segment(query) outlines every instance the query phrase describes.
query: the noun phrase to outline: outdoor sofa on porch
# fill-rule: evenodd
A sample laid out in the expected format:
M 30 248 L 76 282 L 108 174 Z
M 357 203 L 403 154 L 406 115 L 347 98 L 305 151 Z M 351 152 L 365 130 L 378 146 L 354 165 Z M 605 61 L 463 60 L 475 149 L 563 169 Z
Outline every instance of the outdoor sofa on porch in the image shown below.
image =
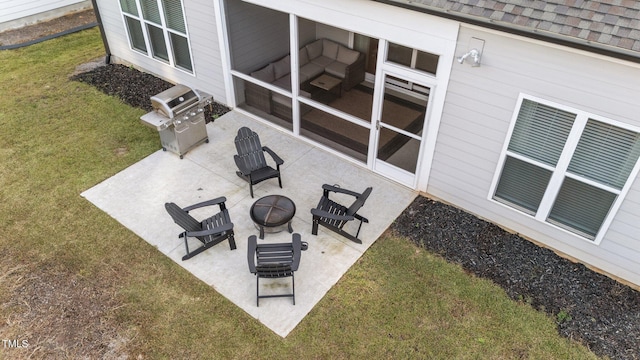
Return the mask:
M 319 39 L 300 48 L 299 53 L 299 60 L 300 64 L 299 75 L 302 96 L 311 97 L 309 82 L 323 73 L 342 79 L 342 90 L 347 91 L 363 81 L 365 77 L 365 57 L 362 53 L 327 39 Z M 275 115 L 287 120 L 291 120 L 291 98 L 274 92 L 259 85 L 249 82 L 245 82 L 245 96 L 246 104 L 269 114 Z M 290 56 L 289 54 L 278 60 L 270 63 L 249 74 L 257 79 L 277 86 L 291 92 L 291 67 Z

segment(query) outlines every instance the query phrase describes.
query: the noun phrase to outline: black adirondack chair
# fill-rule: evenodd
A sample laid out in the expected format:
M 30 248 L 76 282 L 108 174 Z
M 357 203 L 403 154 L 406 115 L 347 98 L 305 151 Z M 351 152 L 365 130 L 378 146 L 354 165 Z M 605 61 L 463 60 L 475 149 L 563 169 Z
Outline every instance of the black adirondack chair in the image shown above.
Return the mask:
M 235 144 L 237 151 L 237 155 L 234 155 L 235 162 L 239 170 L 235 173 L 240 177 L 247 181 L 250 185 L 250 194 L 253 199 L 253 185 L 272 178 L 278 178 L 280 188 L 282 188 L 282 184 L 280 172 L 280 167 L 284 162 L 278 155 L 269 148 L 261 145 L 258 134 L 247 127 L 243 127 L 238 130 L 235 140 Z M 276 164 L 276 170 L 268 165 L 265 157 L 264 152 L 268 153 Z
M 225 240 L 228 239 L 231 251 L 236 249 L 233 227 L 229 214 L 225 204 L 226 197 L 220 197 L 215 199 L 203 202 L 183 208 L 181 208 L 173 202 L 165 203 L 166 210 L 176 223 L 185 230 L 178 237 L 184 239 L 186 254 L 182 259 L 184 261 Z M 202 221 L 195 220 L 188 212 L 194 209 L 214 205 L 219 205 L 220 212 Z M 202 242 L 203 245 L 192 251 L 189 250 L 188 241 L 188 237 L 194 237 Z
M 248 239 L 248 263 L 250 272 L 256 275 L 257 279 L 256 285 L 257 307 L 261 298 L 286 297 L 291 297 L 295 306 L 295 285 L 294 272 L 298 270 L 301 257 L 302 245 L 300 234 L 294 232 L 291 243 L 270 243 L 257 244 L 257 239 L 255 235 L 251 235 Z M 260 278 L 284 278 L 291 277 L 292 283 L 291 293 L 281 294 L 260 295 L 260 287 L 259 282 Z
M 367 187 L 363 193 L 359 193 L 334 186 L 323 184 L 323 194 L 316 209 L 310 209 L 313 216 L 312 223 L 312 234 L 317 236 L 318 226 L 321 225 L 357 243 L 361 244 L 362 242 L 358 237 L 363 222 L 368 223 L 368 219 L 356 213 L 365 203 L 372 190 L 372 187 Z M 329 196 L 331 192 L 346 194 L 354 197 L 355 199 L 349 207 L 340 204 L 330 199 Z M 355 236 L 342 229 L 347 223 L 355 220 L 361 221 L 360 222 Z

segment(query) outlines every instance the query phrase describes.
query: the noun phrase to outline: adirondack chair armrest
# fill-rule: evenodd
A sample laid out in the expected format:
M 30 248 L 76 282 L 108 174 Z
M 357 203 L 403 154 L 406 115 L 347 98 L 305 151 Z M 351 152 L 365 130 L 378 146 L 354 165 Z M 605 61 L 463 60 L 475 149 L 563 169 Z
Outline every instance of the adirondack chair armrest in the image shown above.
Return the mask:
M 223 209 L 225 208 L 224 204 L 226 201 L 226 197 L 222 196 L 214 199 L 202 202 L 192 205 L 183 208 L 184 211 L 188 212 L 194 209 L 200 208 L 202 207 L 216 205 L 220 205 L 222 210 Z
M 291 265 L 292 271 L 297 271 L 300 263 L 302 247 L 301 237 L 299 233 L 294 233 L 292 236 L 292 240 L 294 255 L 293 263 Z
M 328 197 L 328 193 L 329 191 L 337 193 L 341 193 L 353 196 L 357 198 L 358 197 L 362 195 L 363 194 L 357 193 L 357 192 L 345 189 L 339 187 L 326 184 L 325 183 L 322 187 L 325 193 L 325 197 Z
M 234 160 L 240 172 L 244 175 L 249 175 L 251 172 L 251 170 L 245 166 L 244 162 L 242 161 L 241 160 L 240 156 L 236 155 L 234 155 Z
M 273 159 L 277 165 L 282 165 L 284 162 L 284 160 L 280 158 L 277 154 L 268 147 L 263 145 L 262 150 L 268 153 Z
M 355 219 L 355 217 L 354 216 L 344 215 L 338 215 L 330 213 L 324 210 L 316 209 L 311 209 L 311 212 L 314 216 L 326 218 L 339 221 L 350 221 Z
M 255 235 L 251 235 L 248 239 L 248 247 L 247 256 L 249 269 L 251 273 L 256 274 L 257 272 L 255 261 L 255 255 L 257 247 L 257 239 Z
M 189 231 L 183 232 L 180 236 L 180 237 L 184 237 L 185 233 L 187 237 L 194 237 L 205 236 L 222 233 L 233 229 L 233 223 L 228 223 L 218 227 L 217 227 L 213 229 L 204 230 L 200 231 Z

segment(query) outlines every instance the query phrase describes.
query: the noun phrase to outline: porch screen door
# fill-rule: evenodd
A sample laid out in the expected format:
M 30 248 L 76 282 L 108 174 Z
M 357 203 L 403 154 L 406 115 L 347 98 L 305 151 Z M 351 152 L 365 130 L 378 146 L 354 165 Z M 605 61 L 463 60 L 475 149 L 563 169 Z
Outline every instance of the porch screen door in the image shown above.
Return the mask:
M 405 88 L 395 87 L 387 80 L 402 79 L 397 76 L 385 74 L 384 89 L 379 96 L 379 106 L 378 119 L 375 124 L 375 152 L 374 169 L 378 172 L 410 187 L 415 186 L 417 168 L 420 155 L 427 109 L 428 97 L 423 91 L 412 91 Z M 421 86 L 422 90 L 426 86 Z

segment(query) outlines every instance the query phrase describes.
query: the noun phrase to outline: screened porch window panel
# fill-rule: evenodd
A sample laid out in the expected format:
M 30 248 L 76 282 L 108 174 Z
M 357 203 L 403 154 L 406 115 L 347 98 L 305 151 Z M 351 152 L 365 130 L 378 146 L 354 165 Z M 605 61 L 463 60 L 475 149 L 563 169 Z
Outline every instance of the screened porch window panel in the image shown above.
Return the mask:
M 568 168 L 570 172 L 584 177 L 619 190 L 624 186 L 640 156 L 640 134 L 608 124 L 589 119 Z
M 166 22 L 166 26 L 171 29 L 186 34 L 186 28 L 182 9 L 181 0 L 162 0 L 165 16 Z
M 400 45 L 392 43 L 389 43 L 388 53 L 387 60 L 393 62 L 409 67 L 411 67 L 411 64 L 413 49 Z
M 535 214 L 537 211 L 553 172 L 513 157 L 507 156 L 505 162 L 495 194 L 494 199 L 511 204 L 530 214 Z
M 571 178 L 565 178 L 548 218 L 553 223 L 557 223 L 570 230 L 574 230 L 590 239 L 594 239 L 601 227 L 611 207 L 616 199 L 617 195 L 612 193 L 589 185 Z
M 417 51 L 417 57 L 416 61 L 415 68 L 419 70 L 425 71 L 432 74 L 436 74 L 437 67 L 439 59 L 439 56 L 434 54 L 428 53 L 421 51 Z
M 557 109 L 525 99 L 522 103 L 508 149 L 511 151 L 552 166 L 555 166 L 564 148 L 565 144 L 574 122 L 576 114 Z
M 142 10 L 144 19 L 148 21 L 152 22 L 158 25 L 162 24 L 160 15 L 160 11 L 158 7 L 158 4 L 156 0 L 140 0 Z

